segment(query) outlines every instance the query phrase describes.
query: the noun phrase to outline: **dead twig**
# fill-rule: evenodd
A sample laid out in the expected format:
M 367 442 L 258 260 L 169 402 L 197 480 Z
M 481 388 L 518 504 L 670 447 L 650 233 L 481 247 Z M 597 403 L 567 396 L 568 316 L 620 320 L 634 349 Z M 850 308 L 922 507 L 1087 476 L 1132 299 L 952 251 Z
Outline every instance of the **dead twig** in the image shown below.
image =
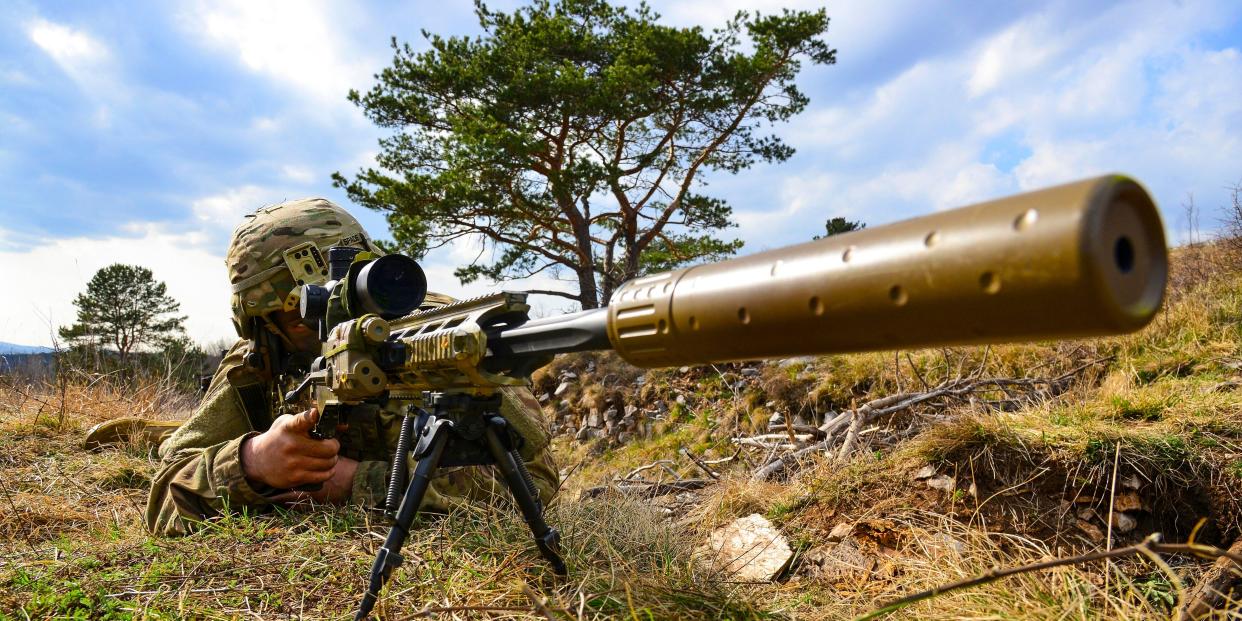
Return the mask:
M 1190 555 L 1202 558 L 1227 558 L 1242 568 L 1242 554 L 1232 551 L 1196 543 L 1164 544 L 1156 542 L 1154 535 L 1139 543 L 1131 546 L 1065 558 L 1048 560 L 1006 569 L 996 569 L 975 577 L 941 586 L 898 599 L 858 618 L 854 621 L 866 621 L 884 616 L 915 603 L 952 592 L 996 581 L 1006 577 L 1048 569 L 1134 555 L 1162 555 L 1173 554 Z

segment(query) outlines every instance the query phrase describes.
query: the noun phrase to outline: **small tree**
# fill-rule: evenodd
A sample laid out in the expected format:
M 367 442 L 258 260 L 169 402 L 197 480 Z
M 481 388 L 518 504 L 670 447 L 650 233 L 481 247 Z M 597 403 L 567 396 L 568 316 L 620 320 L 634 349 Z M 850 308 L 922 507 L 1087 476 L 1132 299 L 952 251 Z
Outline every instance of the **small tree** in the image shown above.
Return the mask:
M 829 22 L 823 9 L 761 16 L 742 12 L 717 31 L 667 26 L 643 3 L 632 10 L 600 0 L 537 0 L 511 14 L 492 12 L 476 0 L 476 13 L 485 34 L 477 38 L 445 38 L 425 33 L 431 49 L 420 53 L 393 40 L 395 57 L 369 92 L 349 96 L 375 124 L 398 132 L 380 141 L 379 168 L 362 170 L 352 181 L 337 173 L 333 179 L 356 203 L 386 212 L 398 248 L 416 255 L 465 236 L 481 239 L 494 250 L 455 272 L 464 283 L 482 277 L 499 280 L 565 270 L 575 277 L 579 292 L 564 295 L 591 309 L 608 299 L 617 285 L 644 272 L 731 255 L 742 242 L 715 236 L 731 225 L 731 208 L 722 200 L 699 193 L 704 170 L 736 173 L 758 162 L 780 162 L 790 157 L 794 150 L 765 129 L 802 111 L 809 99 L 794 84 L 802 62 L 833 64 L 836 53 L 821 39 Z
M 177 315 L 179 303 L 166 294 L 166 285 L 155 280 L 151 271 L 145 267 L 119 264 L 114 264 L 98 270 L 88 283 L 86 291 L 75 298 L 74 303 L 77 308 L 77 323 L 59 330 L 60 337 L 74 344 L 100 347 L 111 345 L 117 350 L 122 364 L 135 348 L 145 345 L 163 346 L 184 337 L 184 316 Z
M 825 223 L 826 234 L 822 235 L 816 235 L 812 239 L 819 239 L 853 231 L 864 229 L 867 225 L 860 221 L 851 221 L 841 217 L 831 217 Z

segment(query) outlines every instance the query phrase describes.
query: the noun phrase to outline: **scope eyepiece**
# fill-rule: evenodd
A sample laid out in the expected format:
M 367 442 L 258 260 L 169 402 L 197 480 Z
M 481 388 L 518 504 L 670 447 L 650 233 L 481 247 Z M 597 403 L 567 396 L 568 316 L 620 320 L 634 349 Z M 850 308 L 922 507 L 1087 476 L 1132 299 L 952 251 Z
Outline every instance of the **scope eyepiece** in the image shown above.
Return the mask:
M 405 315 L 417 309 L 423 302 L 427 289 L 427 281 L 424 272 L 415 260 L 400 254 L 391 254 L 370 261 L 360 269 L 350 283 L 357 300 L 365 312 L 376 314 L 385 319 L 391 319 Z
M 328 288 L 312 284 L 308 284 L 301 287 L 299 305 L 299 312 L 305 325 L 315 326 L 326 316 L 331 292 Z

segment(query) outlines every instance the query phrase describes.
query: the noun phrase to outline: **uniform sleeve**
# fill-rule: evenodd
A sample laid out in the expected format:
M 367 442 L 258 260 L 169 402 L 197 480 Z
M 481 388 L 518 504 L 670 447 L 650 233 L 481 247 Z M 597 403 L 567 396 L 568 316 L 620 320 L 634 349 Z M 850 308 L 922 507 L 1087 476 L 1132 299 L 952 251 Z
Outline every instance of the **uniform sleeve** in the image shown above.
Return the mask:
M 360 462 L 353 479 L 350 502 L 363 507 L 374 508 L 382 508 L 386 497 L 388 481 L 391 467 L 389 461 L 369 460 Z
M 256 489 L 245 479 L 240 458 L 240 447 L 244 439 L 257 433 L 252 431 L 235 392 L 227 381 L 216 381 L 192 417 L 160 447 L 161 466 L 152 483 L 146 514 L 147 527 L 155 534 L 178 535 L 187 533 L 194 523 L 219 515 L 229 508 L 235 509 L 245 506 L 263 506 L 271 503 L 265 494 L 275 490 Z

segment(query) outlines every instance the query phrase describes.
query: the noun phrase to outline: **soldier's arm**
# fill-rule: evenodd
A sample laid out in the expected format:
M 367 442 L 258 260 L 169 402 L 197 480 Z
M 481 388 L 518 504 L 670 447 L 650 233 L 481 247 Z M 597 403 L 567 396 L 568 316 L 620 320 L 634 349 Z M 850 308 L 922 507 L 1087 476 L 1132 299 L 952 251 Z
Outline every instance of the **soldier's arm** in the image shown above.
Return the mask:
M 194 523 L 219 515 L 228 508 L 259 507 L 272 504 L 268 496 L 273 490 L 257 489 L 248 482 L 243 471 L 239 450 L 244 437 L 256 434 L 251 429 L 235 391 L 227 381 L 216 381 L 193 416 L 170 438 L 161 446 L 161 466 L 153 480 L 147 506 L 146 520 L 148 528 L 156 534 L 175 535 L 187 533 Z

